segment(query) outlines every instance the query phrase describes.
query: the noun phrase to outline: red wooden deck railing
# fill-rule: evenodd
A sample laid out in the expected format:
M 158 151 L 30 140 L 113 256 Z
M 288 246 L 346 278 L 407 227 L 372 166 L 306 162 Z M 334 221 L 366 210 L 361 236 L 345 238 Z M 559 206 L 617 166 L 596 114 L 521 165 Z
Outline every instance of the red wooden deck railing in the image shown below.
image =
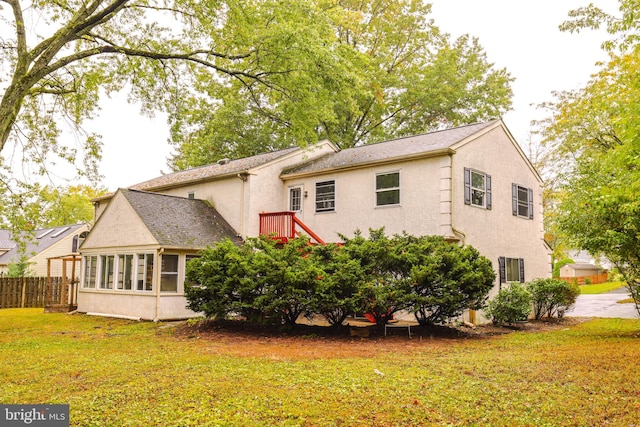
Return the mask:
M 280 241 L 284 243 L 302 234 L 299 230 L 301 230 L 311 238 L 312 242 L 314 241 L 322 245 L 326 244 L 323 240 L 298 218 L 296 217 L 295 212 L 287 211 L 277 212 L 260 213 L 260 235 L 264 235 Z

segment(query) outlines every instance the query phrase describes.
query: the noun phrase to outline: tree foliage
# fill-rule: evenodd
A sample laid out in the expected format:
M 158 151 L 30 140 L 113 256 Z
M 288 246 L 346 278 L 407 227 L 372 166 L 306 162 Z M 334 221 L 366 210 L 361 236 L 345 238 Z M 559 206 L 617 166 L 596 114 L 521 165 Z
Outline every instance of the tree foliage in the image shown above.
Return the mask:
M 476 39 L 465 35 L 453 41 L 429 20 L 431 5 L 415 0 L 309 0 L 230 4 L 229 19 L 224 22 L 224 33 L 240 49 L 255 49 L 261 52 L 260 61 L 268 69 L 276 63 L 290 72 L 273 77 L 282 91 L 276 92 L 257 84 L 246 85 L 241 81 L 220 81 L 203 76 L 195 84 L 208 97 L 196 96 L 189 99 L 172 129 L 172 138 L 178 150 L 172 161 L 174 168 L 179 169 L 210 163 L 222 157 L 235 158 L 327 138 L 342 148 L 425 131 L 498 117 L 510 108 L 511 100 L 510 75 L 503 69 L 494 68 Z
M 640 191 L 640 124 L 637 119 L 640 113 L 640 82 L 637 77 L 640 71 L 640 45 L 637 40 L 640 33 L 640 6 L 637 2 L 622 0 L 620 4 L 620 17 L 614 17 L 591 5 L 571 13 L 574 19 L 564 24 L 564 30 L 573 31 L 605 25 L 614 38 L 603 45 L 610 53 L 610 59 L 583 89 L 559 94 L 555 102 L 547 103 L 551 116 L 542 123 L 545 143 L 551 146 L 556 157 L 560 183 L 557 193 L 556 214 L 558 227 L 570 240 L 573 246 L 597 255 L 602 254 L 617 265 L 627 282 L 640 313 L 640 238 L 640 201 L 637 196 Z
M 406 235 L 387 236 L 380 230 L 371 230 L 367 239 L 358 231 L 351 239 L 343 236 L 344 245 L 311 246 L 307 238 L 301 237 L 281 246 L 267 238 L 249 239 L 241 248 L 227 240 L 202 252 L 202 256 L 189 262 L 187 269 L 186 296 L 191 309 L 211 317 L 224 318 L 233 313 L 238 313 L 253 321 L 268 319 L 293 326 L 301 315 L 321 314 L 333 325 L 339 326 L 351 313 L 368 313 L 378 325 L 384 325 L 398 312 L 404 310 L 414 313 L 421 324 L 441 323 L 461 314 L 466 308 L 481 309 L 496 277 L 490 262 L 471 247 L 449 244 L 440 237 L 417 237 Z
M 261 67 L 261 49 L 257 46 L 236 43 L 225 34 L 225 21 L 234 18 L 230 12 L 235 6 L 235 1 L 217 1 L 195 2 L 187 0 L 153 0 L 141 2 L 126 0 L 92 0 L 36 1 L 26 4 L 19 0 L 3 0 L 2 19 L 13 32 L 2 39 L 1 59 L 9 77 L 0 102 L 0 152 L 10 138 L 23 141 L 25 148 L 40 157 L 50 151 L 70 159 L 76 154 L 56 142 L 61 130 L 58 122 L 62 121 L 77 129 L 96 113 L 101 93 L 110 93 L 128 87 L 131 98 L 142 103 L 144 111 L 150 112 L 161 109 L 174 114 L 183 92 L 189 88 L 197 75 L 228 82 L 232 80 L 246 84 L 257 81 L 278 91 L 278 81 L 269 80 L 274 74 L 279 76 L 288 71 L 279 67 L 267 70 Z M 99 148 L 98 140 L 89 136 L 83 146 L 84 151 L 95 155 Z
M 11 229 L 16 235 L 36 229 L 81 223 L 92 223 L 94 215 L 94 210 L 91 200 L 102 195 L 106 194 L 106 190 L 83 185 L 63 187 L 43 186 L 37 184 L 25 185 L 29 187 L 21 192 L 9 192 L 4 196 L 10 206 L 0 204 L 0 226 Z

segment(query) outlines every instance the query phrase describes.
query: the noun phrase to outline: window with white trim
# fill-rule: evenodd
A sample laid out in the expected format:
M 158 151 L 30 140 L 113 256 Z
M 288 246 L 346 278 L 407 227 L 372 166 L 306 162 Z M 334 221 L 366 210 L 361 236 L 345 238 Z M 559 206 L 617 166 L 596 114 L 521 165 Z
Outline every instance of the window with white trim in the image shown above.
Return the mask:
M 491 185 L 491 176 L 485 173 L 468 168 L 464 168 L 464 192 L 465 204 L 478 207 L 485 208 L 489 210 L 492 208 Z
M 295 187 L 289 187 L 289 210 L 295 212 L 301 212 L 302 208 L 302 186 L 297 186 Z
M 179 255 L 173 254 L 162 254 L 161 259 L 161 270 L 160 291 L 165 292 L 177 292 L 178 282 L 178 277 Z
M 517 216 L 522 218 L 533 219 L 533 190 L 529 188 L 513 183 L 512 186 L 512 212 L 514 216 Z
M 133 270 L 134 264 L 133 262 L 134 256 L 133 254 L 119 254 L 118 257 L 117 274 L 118 278 L 116 287 L 120 290 L 132 290 L 132 286 L 134 279 L 134 274 Z
M 98 267 L 98 256 L 84 256 L 85 267 L 83 287 L 86 288 L 96 288 L 96 283 Z
M 499 269 L 500 283 L 521 282 L 525 282 L 524 269 L 524 259 L 520 258 L 499 257 Z
M 100 255 L 100 267 L 101 271 L 99 283 L 99 289 L 113 289 L 114 273 L 114 255 Z
M 316 182 L 316 212 L 330 212 L 335 211 L 335 180 L 330 181 Z
M 139 254 L 116 254 L 88 255 L 83 257 L 84 263 L 84 267 L 83 288 L 96 288 L 106 290 L 110 290 L 114 289 L 121 291 L 129 291 L 133 290 L 142 291 L 151 291 L 153 287 L 154 253 L 141 253 Z
M 396 205 L 400 204 L 400 172 L 392 172 L 390 173 L 382 173 L 376 174 L 376 206 Z
M 154 254 L 148 253 L 150 254 L 136 254 L 136 269 L 137 267 L 136 278 L 137 281 L 136 286 L 136 290 L 141 291 L 151 291 L 153 286 L 153 278 L 154 258 Z

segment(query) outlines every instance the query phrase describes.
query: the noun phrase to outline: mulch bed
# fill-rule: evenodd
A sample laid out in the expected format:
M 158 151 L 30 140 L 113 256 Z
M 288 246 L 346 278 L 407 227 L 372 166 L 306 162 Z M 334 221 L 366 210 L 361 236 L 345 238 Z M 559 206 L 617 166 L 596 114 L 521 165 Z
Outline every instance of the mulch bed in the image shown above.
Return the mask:
M 367 327 L 370 331 L 369 337 L 352 336 L 349 326 L 335 328 L 310 324 L 297 325 L 293 329 L 275 325 L 257 325 L 242 321 L 215 322 L 211 321 L 187 322 L 180 322 L 172 326 L 172 334 L 176 339 L 188 341 L 205 353 L 243 358 L 266 358 L 278 361 L 293 361 L 327 359 L 349 359 L 427 351 L 433 353 L 450 351 L 450 346 L 463 341 L 489 339 L 499 335 L 517 332 L 541 332 L 569 328 L 587 320 L 586 318 L 565 318 L 561 319 L 549 319 L 510 326 L 499 327 L 492 325 L 479 326 L 474 328 L 453 325 L 425 327 L 411 326 L 412 336 L 410 340 L 405 329 L 394 330 L 392 335 L 384 337 L 384 329 L 380 330 L 374 325 Z M 365 329 L 361 325 L 358 330 Z
M 222 335 L 227 335 L 240 337 L 299 338 L 323 338 L 352 340 L 367 339 L 391 339 L 396 337 L 408 339 L 407 331 L 403 328 L 388 331 L 388 336 L 384 337 L 384 329 L 372 324 L 368 325 L 363 322 L 352 322 L 358 326 L 346 326 L 334 327 L 307 323 L 298 324 L 294 327 L 283 325 L 269 325 L 255 324 L 244 321 L 224 321 L 203 320 L 196 322 L 182 322 L 177 326 L 176 335 L 180 337 L 195 338 L 213 338 Z M 578 318 L 566 317 L 561 319 L 551 318 L 510 325 L 498 326 L 491 324 L 481 325 L 474 328 L 458 324 L 425 326 L 411 325 L 411 331 L 414 338 L 469 339 L 476 339 L 517 332 L 539 332 L 556 330 L 570 327 L 588 320 L 587 318 Z M 368 331 L 368 336 L 363 336 L 362 330 Z

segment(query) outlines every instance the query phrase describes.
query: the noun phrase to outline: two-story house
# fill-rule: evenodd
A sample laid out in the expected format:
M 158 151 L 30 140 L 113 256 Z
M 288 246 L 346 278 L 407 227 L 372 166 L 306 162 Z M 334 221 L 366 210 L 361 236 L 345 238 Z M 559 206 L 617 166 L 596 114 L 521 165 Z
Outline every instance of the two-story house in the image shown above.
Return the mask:
M 185 262 L 201 249 L 225 237 L 240 239 L 274 232 L 284 239 L 304 232 L 320 242 L 339 241 L 339 234 L 350 236 L 356 231 L 384 227 L 388 234 L 406 232 L 416 235 L 442 235 L 454 243 L 471 244 L 492 261 L 498 274 L 495 290 L 503 283 L 550 276 L 549 250 L 543 239 L 541 179 L 502 121 L 494 121 L 471 125 L 342 150 L 325 140 L 301 149 L 297 147 L 238 160 L 227 161 L 162 176 L 118 191 L 113 195 L 96 200 L 96 224 L 81 248 L 83 259 L 83 283 L 79 293 L 78 309 L 83 312 L 158 320 L 193 316 L 186 306 L 183 290 Z

